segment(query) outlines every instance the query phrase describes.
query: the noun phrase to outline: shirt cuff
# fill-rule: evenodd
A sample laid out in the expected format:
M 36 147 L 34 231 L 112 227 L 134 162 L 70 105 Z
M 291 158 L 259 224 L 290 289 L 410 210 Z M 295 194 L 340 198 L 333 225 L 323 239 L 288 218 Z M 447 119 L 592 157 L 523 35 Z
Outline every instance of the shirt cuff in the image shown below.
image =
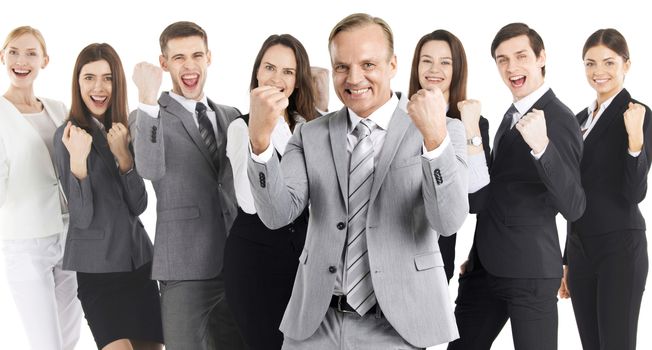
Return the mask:
M 539 160 L 545 152 L 547 148 L 547 144 L 542 151 L 538 153 L 533 153 L 535 152 L 531 150 L 531 155 L 537 160 Z
M 468 193 L 474 193 L 486 186 L 490 183 L 490 178 L 486 162 L 485 153 L 479 153 L 477 154 L 471 155 L 467 158 L 469 166 L 469 172 Z
M 273 155 L 274 148 L 271 142 L 270 143 L 267 149 L 260 154 L 258 155 L 254 154 L 251 148 L 251 146 L 250 142 L 248 142 L 250 154 L 253 161 L 260 164 L 265 164 L 270 160 Z
M 436 148 L 431 151 L 427 151 L 425 145 L 422 145 L 422 148 L 423 152 L 422 156 L 427 159 L 430 160 L 436 159 L 438 157 L 442 154 L 444 149 L 451 143 L 449 135 L 446 135 L 446 136 L 442 143 Z
M 628 150 L 629 155 L 635 158 L 638 157 L 641 153 L 641 151 L 633 152 Z
M 150 105 L 142 103 L 139 103 L 138 108 L 144 112 L 149 116 L 153 118 L 158 118 L 159 112 L 159 105 Z

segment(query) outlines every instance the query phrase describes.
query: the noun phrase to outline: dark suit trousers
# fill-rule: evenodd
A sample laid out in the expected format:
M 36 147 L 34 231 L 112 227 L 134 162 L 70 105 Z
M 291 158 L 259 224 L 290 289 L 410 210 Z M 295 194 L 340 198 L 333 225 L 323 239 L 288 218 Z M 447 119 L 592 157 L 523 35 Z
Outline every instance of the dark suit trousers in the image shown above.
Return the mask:
M 455 265 L 455 254 L 456 238 L 456 234 L 447 237 L 445 236 L 439 236 L 438 242 L 444 265 L 445 273 L 449 283 L 454 273 Z
M 161 307 L 165 345 L 166 350 L 232 350 L 245 349 L 244 344 L 225 300 L 224 282 L 221 274 L 215 278 L 206 280 L 166 281 L 160 281 L 161 301 Z
M 455 314 L 460 335 L 459 339 L 449 344 L 448 349 L 459 350 L 489 350 L 493 342 L 504 326 L 510 318 L 515 350 L 552 350 L 557 349 L 557 327 L 558 323 L 557 304 L 557 293 L 560 283 L 560 278 L 542 279 L 527 279 L 505 278 L 493 276 L 480 267 L 476 267 L 473 271 L 469 271 L 460 277 L 458 296 L 456 302 Z
M 567 249 L 568 264 L 569 268 L 568 281 L 575 316 L 581 340 L 584 350 L 634 350 L 636 346 L 637 329 L 639 313 L 648 270 L 647 242 L 644 230 L 627 230 L 594 236 L 580 236 L 573 234 L 569 237 Z

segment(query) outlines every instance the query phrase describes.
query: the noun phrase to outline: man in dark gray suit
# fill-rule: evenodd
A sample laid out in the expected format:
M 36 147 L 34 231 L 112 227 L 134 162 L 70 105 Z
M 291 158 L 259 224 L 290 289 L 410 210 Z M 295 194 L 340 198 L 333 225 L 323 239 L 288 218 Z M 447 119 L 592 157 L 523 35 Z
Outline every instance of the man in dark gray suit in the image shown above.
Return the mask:
M 160 281 L 163 324 L 166 349 L 243 349 L 242 341 L 225 302 L 222 266 L 224 246 L 228 232 L 237 212 L 231 167 L 225 153 L 227 125 L 240 114 L 236 108 L 215 104 L 204 95 L 203 89 L 211 59 L 205 31 L 193 22 L 177 22 L 168 26 L 160 36 L 161 53 L 159 60 L 161 68 L 147 63 L 139 63 L 135 68 L 133 78 L 139 90 L 139 108 L 131 114 L 130 122 L 136 129 L 135 149 L 137 169 L 141 176 L 152 181 L 157 199 L 157 223 L 152 278 Z M 163 70 L 169 73 L 173 83 L 172 91 L 163 93 L 156 99 L 161 83 Z

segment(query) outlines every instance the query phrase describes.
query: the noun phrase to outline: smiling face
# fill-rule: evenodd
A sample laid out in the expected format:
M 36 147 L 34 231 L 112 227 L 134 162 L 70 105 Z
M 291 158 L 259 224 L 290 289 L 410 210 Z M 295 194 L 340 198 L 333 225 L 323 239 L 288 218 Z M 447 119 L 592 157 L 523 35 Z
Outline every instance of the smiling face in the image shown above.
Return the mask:
M 211 55 L 206 46 L 203 39 L 199 36 L 184 37 L 171 39 L 167 42 L 165 54 L 159 57 L 160 64 L 163 70 L 170 73 L 173 85 L 172 91 L 188 99 L 199 101 L 203 96 L 203 89 L 206 79 L 207 69 L 211 62 Z
M 431 40 L 424 44 L 421 49 L 418 67 L 418 75 L 421 88 L 431 90 L 436 87 L 440 89 L 444 95 L 447 102 L 449 99 L 451 81 L 453 77 L 453 63 L 451 50 L 449 45 L 446 41 L 438 40 Z
M 527 96 L 533 92 L 543 84 L 544 80 L 542 69 L 545 65 L 545 51 L 541 50 L 538 58 L 530 45 L 530 39 L 525 35 L 520 35 L 504 41 L 498 45 L 495 51 L 495 60 L 500 74 L 504 82 L 511 91 L 514 100 L 519 100 Z
M 391 95 L 390 81 L 396 73 L 396 56 L 390 53 L 387 39 L 381 27 L 374 24 L 369 24 L 339 32 L 333 39 L 330 46 L 330 52 L 333 71 L 333 81 L 335 90 L 339 98 L 343 103 L 360 117 L 366 118 L 390 99 Z
M 604 101 L 615 95 L 623 88 L 625 76 L 629 69 L 630 65 L 630 60 L 625 61 L 619 54 L 603 45 L 599 45 L 593 47 L 586 51 L 584 58 L 584 62 L 586 77 L 588 82 L 591 86 L 597 92 L 599 101 Z
M 272 86 L 278 88 L 288 98 L 291 96 L 295 88 L 297 66 L 296 62 L 296 58 L 293 50 L 283 45 L 278 44 L 268 48 L 264 54 L 257 72 L 257 76 L 258 86 Z
M 111 102 L 112 92 L 112 73 L 109 64 L 106 60 L 98 60 L 84 65 L 81 70 L 79 76 L 80 93 L 84 103 L 93 116 L 102 120 Z
M 44 55 L 42 46 L 38 40 L 34 35 L 27 33 L 16 38 L 8 43 L 7 47 L 0 53 L 3 63 L 6 67 L 8 75 L 12 85 L 19 88 L 31 88 L 40 70 L 48 65 L 49 58 Z

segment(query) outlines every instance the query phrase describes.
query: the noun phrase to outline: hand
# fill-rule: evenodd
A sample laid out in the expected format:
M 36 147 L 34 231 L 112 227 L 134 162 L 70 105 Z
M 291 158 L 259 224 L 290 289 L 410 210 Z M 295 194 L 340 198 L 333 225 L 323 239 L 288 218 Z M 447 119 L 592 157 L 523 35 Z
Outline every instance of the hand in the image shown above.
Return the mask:
M 266 150 L 269 146 L 272 132 L 277 123 L 279 117 L 283 114 L 289 103 L 288 99 L 278 88 L 270 86 L 261 86 L 252 90 L 250 94 L 250 108 L 249 131 L 252 150 L 255 154 L 259 154 Z
M 87 158 L 90 152 L 92 141 L 92 136 L 83 129 L 75 126 L 69 121 L 66 126 L 63 133 L 62 141 L 70 156 L 70 161 L 71 171 L 75 177 L 76 177 L 80 180 L 84 179 L 87 175 Z
M 132 78 L 139 92 L 139 102 L 149 105 L 156 105 L 158 94 L 162 81 L 163 70 L 159 67 L 146 62 L 141 62 L 135 65 Z
M 641 151 L 643 144 L 643 128 L 645 113 L 646 112 L 645 107 L 639 104 L 630 102 L 627 109 L 623 115 L 624 119 L 625 128 L 628 135 L 628 147 L 630 152 L 637 152 Z
M 446 102 L 440 89 L 436 88 L 432 90 L 421 89 L 411 97 L 408 103 L 407 108 L 408 113 L 413 122 L 423 136 L 425 148 L 429 151 L 435 149 L 441 144 L 447 135 L 446 122 Z
M 558 293 L 560 298 L 562 299 L 566 299 L 570 298 L 570 292 L 568 288 L 567 281 L 568 266 L 564 264 L 563 269 L 563 276 L 561 280 L 561 284 Z
M 481 112 L 481 105 L 480 101 L 472 99 L 467 100 L 459 101 L 457 105 L 460 112 L 461 119 L 467 131 L 471 128 L 478 128 L 478 136 L 479 134 L 479 123 Z
M 542 152 L 548 144 L 549 140 L 547 136 L 547 131 L 544 112 L 533 108 L 532 111 L 528 113 L 519 120 L 515 127 L 521 134 L 525 141 L 535 154 Z
M 460 271 L 459 275 L 461 276 L 466 273 L 466 270 L 468 266 L 469 261 L 468 259 L 462 263 L 460 267 Z
M 129 149 L 130 137 L 129 129 L 121 123 L 113 123 L 112 128 L 107 133 L 107 139 L 109 147 L 112 153 L 117 160 L 121 173 L 125 173 L 133 167 L 133 158 Z
M 328 112 L 329 96 L 329 70 L 325 68 L 319 67 L 311 67 L 311 71 L 312 81 L 314 89 L 315 95 L 315 102 L 316 108 L 323 112 Z

